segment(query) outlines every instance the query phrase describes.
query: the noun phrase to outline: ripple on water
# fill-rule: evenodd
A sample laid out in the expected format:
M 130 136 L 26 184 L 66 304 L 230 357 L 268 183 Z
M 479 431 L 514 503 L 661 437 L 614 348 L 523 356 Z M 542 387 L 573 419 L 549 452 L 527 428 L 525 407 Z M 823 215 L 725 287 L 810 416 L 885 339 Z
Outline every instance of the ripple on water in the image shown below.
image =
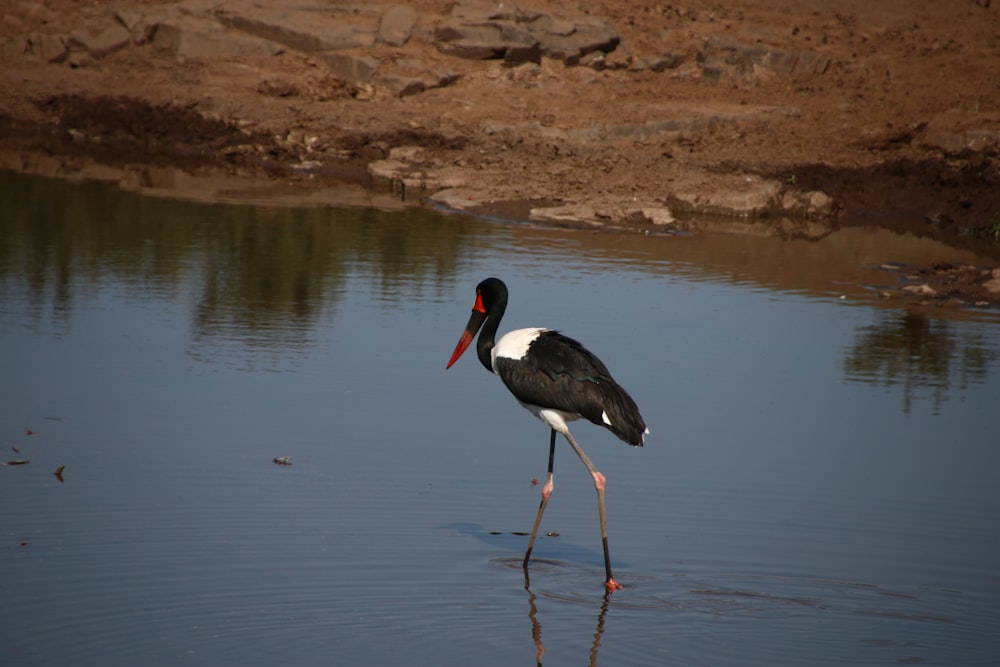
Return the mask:
M 866 582 L 817 577 L 778 576 L 747 573 L 721 573 L 714 575 L 637 576 L 621 571 L 615 574 L 624 589 L 606 597 L 595 583 L 603 576 L 603 568 L 545 559 L 531 561 L 529 594 L 536 622 L 544 628 L 549 605 L 589 606 L 600 613 L 598 630 L 614 625 L 615 649 L 605 645 L 604 652 L 624 651 L 622 660 L 637 663 L 652 654 L 671 656 L 682 664 L 786 664 L 796 656 L 807 656 L 810 664 L 881 664 L 917 662 L 935 664 L 986 664 L 979 653 L 989 623 L 970 612 L 968 596 L 958 591 L 926 588 L 903 590 Z M 495 558 L 491 562 L 506 570 L 521 571 L 521 559 Z

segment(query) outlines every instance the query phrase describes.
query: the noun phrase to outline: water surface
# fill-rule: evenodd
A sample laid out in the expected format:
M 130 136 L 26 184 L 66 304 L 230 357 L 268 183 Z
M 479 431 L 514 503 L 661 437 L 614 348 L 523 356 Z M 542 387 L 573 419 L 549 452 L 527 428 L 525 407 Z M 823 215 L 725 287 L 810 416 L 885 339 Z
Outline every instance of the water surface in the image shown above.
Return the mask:
M 0 459 L 31 463 L 0 467 L 0 657 L 9 665 L 328 665 L 332 664 L 547 665 L 992 665 L 1000 648 L 1000 551 L 995 413 L 1000 387 L 996 312 L 910 307 L 873 296 L 896 277 L 874 267 L 884 262 L 977 259 L 919 239 L 854 228 L 816 242 L 721 236 L 647 238 L 537 229 L 419 210 L 284 208 L 186 203 L 2 173 L 0 227 Z M 470 355 L 446 373 L 444 366 L 468 315 L 476 282 L 489 274 L 506 279 L 512 300 L 502 329 L 547 325 L 584 340 L 635 397 L 651 429 L 646 448 L 632 449 L 593 425 L 576 423 L 577 438 L 607 477 L 611 552 L 622 590 L 604 599 L 596 506 L 590 478 L 564 442 L 556 454 L 554 491 L 527 589 L 519 563 L 545 474 L 548 434 Z

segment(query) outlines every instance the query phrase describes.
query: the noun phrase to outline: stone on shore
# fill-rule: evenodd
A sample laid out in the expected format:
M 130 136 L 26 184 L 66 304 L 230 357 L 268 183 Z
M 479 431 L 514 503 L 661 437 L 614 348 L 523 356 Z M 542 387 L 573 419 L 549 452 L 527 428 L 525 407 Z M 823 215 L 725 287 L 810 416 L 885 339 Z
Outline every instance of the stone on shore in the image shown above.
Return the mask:
M 132 40 L 132 34 L 121 24 L 113 20 L 103 28 L 93 29 L 82 29 L 71 33 L 67 41 L 69 48 L 83 50 L 96 59 L 100 59 L 128 45 Z
M 434 43 L 441 52 L 456 57 L 472 59 L 503 59 L 510 63 L 539 62 L 541 56 L 557 59 L 569 64 L 577 64 L 583 56 L 596 51 L 611 53 L 620 42 L 620 36 L 606 21 L 588 16 L 558 17 L 522 9 L 511 5 L 470 1 L 457 3 L 453 8 L 451 15 L 440 22 L 433 34 Z
M 409 40 L 416 22 L 416 12 L 412 7 L 400 5 L 393 5 L 386 9 L 381 18 L 378 29 L 377 37 L 379 42 L 392 46 L 401 47 Z
M 304 52 L 328 51 L 371 47 L 374 43 L 377 30 L 377 17 L 350 15 L 350 20 L 345 20 L 334 11 L 323 11 L 306 7 L 289 10 L 270 10 L 263 7 L 244 8 L 238 13 L 220 10 L 216 15 L 223 24 L 255 36 L 281 44 L 288 48 Z
M 798 52 L 784 52 L 756 44 L 751 45 L 738 43 L 724 38 L 713 37 L 707 41 L 703 49 L 699 52 L 698 57 L 702 64 L 703 79 L 715 82 L 725 77 L 742 78 L 754 76 L 760 69 L 783 75 L 817 75 L 825 73 L 832 60 L 824 55 L 806 51 Z
M 245 56 L 272 56 L 282 52 L 285 48 L 272 41 L 229 31 L 212 18 L 179 15 L 175 18 L 170 18 L 157 22 L 151 43 L 167 49 L 179 58 L 209 59 L 214 58 L 231 58 Z

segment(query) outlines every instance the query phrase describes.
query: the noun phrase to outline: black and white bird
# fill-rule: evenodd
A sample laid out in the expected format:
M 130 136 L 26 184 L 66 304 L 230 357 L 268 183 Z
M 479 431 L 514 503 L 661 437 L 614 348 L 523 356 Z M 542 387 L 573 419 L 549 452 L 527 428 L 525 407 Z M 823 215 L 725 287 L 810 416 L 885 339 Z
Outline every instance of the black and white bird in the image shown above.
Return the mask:
M 487 278 L 478 284 L 471 317 L 447 365 L 448 369 L 460 358 L 481 328 L 476 347 L 478 358 L 487 370 L 498 375 L 520 404 L 551 428 L 547 479 L 523 563 L 526 571 L 543 513 L 553 490 L 553 462 L 557 432 L 563 434 L 593 477 L 597 496 L 608 592 L 622 588 L 613 576 L 610 564 L 605 513 L 605 477 L 596 468 L 570 432 L 567 422 L 582 418 L 608 429 L 627 444 L 640 448 L 648 430 L 635 402 L 611 376 L 605 365 L 579 342 L 553 330 L 542 328 L 527 328 L 510 331 L 495 342 L 495 336 L 508 302 L 507 286 L 498 278 Z

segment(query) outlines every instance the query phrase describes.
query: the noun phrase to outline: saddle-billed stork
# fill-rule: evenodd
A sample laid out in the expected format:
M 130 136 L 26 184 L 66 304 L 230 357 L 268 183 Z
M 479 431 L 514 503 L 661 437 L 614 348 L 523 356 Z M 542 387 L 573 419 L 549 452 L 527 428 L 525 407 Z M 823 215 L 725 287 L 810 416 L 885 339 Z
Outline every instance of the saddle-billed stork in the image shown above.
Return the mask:
M 608 592 L 620 589 L 621 585 L 614 579 L 610 565 L 605 512 L 605 494 L 606 478 L 599 472 L 570 432 L 567 422 L 581 418 L 608 429 L 627 444 L 640 448 L 648 431 L 633 399 L 611 376 L 605 365 L 577 341 L 548 328 L 527 328 L 510 331 L 495 342 L 495 336 L 508 302 L 507 286 L 498 278 L 487 278 L 478 284 L 471 317 L 448 363 L 448 369 L 459 359 L 482 327 L 476 347 L 478 358 L 487 370 L 498 375 L 520 404 L 551 428 L 547 478 L 523 563 L 526 571 L 543 513 L 553 490 L 553 459 L 557 432 L 563 434 L 593 477 L 597 496 Z

